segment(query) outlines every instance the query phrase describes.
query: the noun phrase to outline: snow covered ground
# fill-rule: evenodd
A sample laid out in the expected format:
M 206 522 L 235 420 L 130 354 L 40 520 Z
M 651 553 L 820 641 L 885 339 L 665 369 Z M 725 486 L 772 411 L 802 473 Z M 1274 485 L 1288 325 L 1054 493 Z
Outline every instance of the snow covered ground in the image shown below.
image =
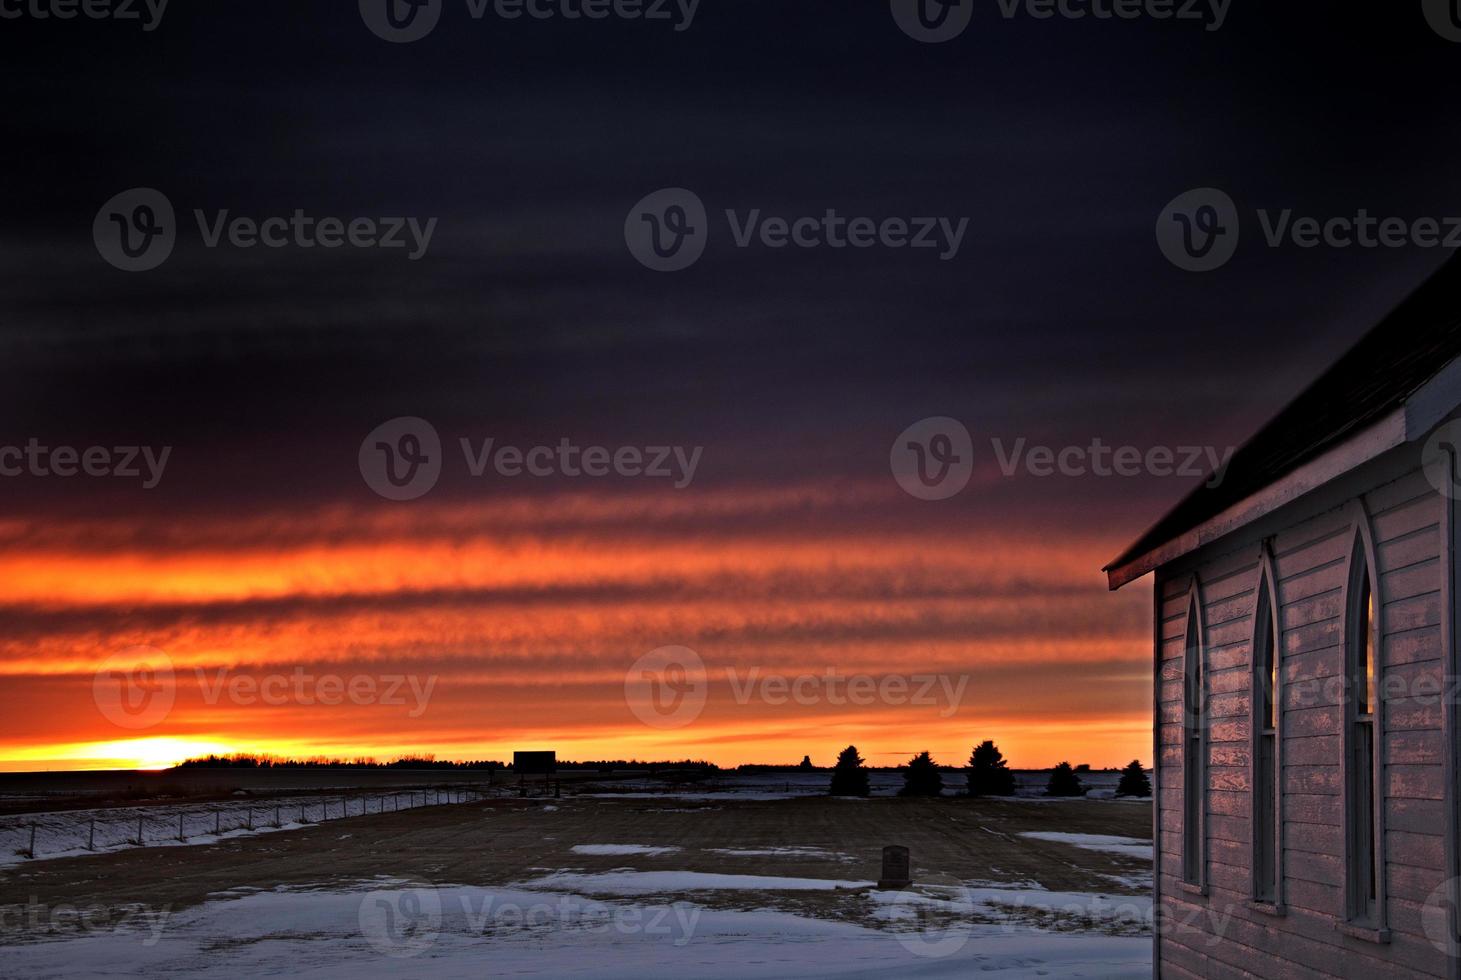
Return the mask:
M 1022 832 L 1019 836 L 1041 840 L 1068 843 L 1074 846 L 1090 850 L 1121 854 L 1131 857 L 1153 860 L 1153 843 L 1150 841 L 1118 836 L 1045 832 Z
M 435 805 L 447 805 L 452 798 L 433 790 L 347 796 L 341 795 L 251 799 L 246 801 L 159 805 L 37 812 L 0 818 L 0 868 L 28 862 L 34 824 L 35 859 L 40 860 L 136 847 L 140 829 L 144 846 L 196 846 L 224 839 L 294 829 L 316 822 Z
M 205 978 L 275 975 L 347 980 L 408 976 L 448 980 L 496 975 L 596 978 L 680 978 L 874 977 L 959 978 L 988 974 L 1009 980 L 1043 977 L 1140 979 L 1150 976 L 1150 939 L 1045 931 L 1003 923 L 920 927 L 917 906 L 955 900 L 870 891 L 868 900 L 889 911 L 886 928 L 872 928 L 767 910 L 731 911 L 705 908 L 683 901 L 661 904 L 585 897 L 561 881 L 492 889 L 381 880 L 352 891 L 278 890 L 223 898 L 174 914 L 159 908 L 122 929 L 57 931 L 63 938 L 4 948 L 0 961 L 3 974 L 33 978 L 182 975 Z M 1046 894 L 1048 900 L 1090 904 L 1092 896 Z M 1012 899 L 1010 894 L 990 894 L 975 899 Z

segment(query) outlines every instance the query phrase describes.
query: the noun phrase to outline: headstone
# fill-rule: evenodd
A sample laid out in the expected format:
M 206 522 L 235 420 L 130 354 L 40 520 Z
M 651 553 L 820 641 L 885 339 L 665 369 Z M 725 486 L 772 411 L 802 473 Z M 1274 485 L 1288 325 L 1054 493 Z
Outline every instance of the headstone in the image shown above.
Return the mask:
M 907 888 L 911 885 L 910 868 L 910 853 L 908 847 L 897 845 L 890 845 L 883 848 L 882 873 L 877 887 L 882 890 L 894 890 Z

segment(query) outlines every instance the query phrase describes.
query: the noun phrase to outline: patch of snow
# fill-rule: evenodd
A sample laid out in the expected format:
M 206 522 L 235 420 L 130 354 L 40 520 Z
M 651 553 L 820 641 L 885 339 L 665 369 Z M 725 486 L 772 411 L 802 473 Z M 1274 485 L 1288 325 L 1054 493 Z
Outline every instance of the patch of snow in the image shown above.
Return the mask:
M 1049 832 L 1022 832 L 1020 836 L 1032 839 L 1065 843 L 1081 848 L 1089 850 L 1120 854 L 1136 858 L 1153 859 L 1153 842 L 1145 840 L 1118 836 Z
M 595 894 L 641 895 L 645 894 L 705 890 L 737 890 L 796 891 L 870 888 L 874 882 L 678 871 L 636 871 L 629 868 L 600 873 L 578 873 L 562 871 L 518 884 L 524 888 L 546 890 L 567 890 Z
M 652 980 L 690 976 L 711 980 L 767 980 L 778 977 L 951 979 L 985 975 L 1007 980 L 1059 977 L 1146 980 L 1151 976 L 1151 939 L 1039 931 L 1016 925 L 972 925 L 952 943 L 928 942 L 900 917 L 887 928 L 877 929 L 771 911 L 715 911 L 680 902 L 670 906 L 611 903 L 580 896 L 461 886 L 419 887 L 384 879 L 351 891 L 279 890 L 217 900 L 125 929 L 79 930 L 5 948 L 6 973 L 44 980 L 97 975 L 134 977 L 183 976 L 219 980 L 256 976 L 307 976 L 314 980 L 384 980 L 401 976 L 429 976 L 436 980 L 478 980 L 487 969 L 494 975 Z
M 571 849 L 574 853 L 586 855 L 599 856 L 660 855 L 679 851 L 680 847 L 628 844 L 588 844 L 584 845 L 575 845 Z

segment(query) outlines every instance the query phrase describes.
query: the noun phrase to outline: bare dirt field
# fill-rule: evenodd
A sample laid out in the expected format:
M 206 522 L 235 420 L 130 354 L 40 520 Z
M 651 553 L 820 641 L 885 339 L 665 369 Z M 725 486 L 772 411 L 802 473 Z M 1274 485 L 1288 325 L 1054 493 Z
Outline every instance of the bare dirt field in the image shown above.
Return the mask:
M 502 800 L 352 818 L 275 834 L 186 847 L 147 848 L 29 863 L 0 872 L 3 893 L 40 902 L 121 906 L 133 903 L 184 909 L 236 890 L 346 885 L 383 877 L 468 885 L 506 885 L 565 870 L 590 874 L 623 868 L 871 882 L 878 880 L 883 845 L 909 846 L 916 882 L 1025 882 L 1050 891 L 1137 894 L 1141 886 L 1131 882 L 1150 862 L 1019 835 L 1046 832 L 1146 839 L 1150 831 L 1148 805 L 1089 801 L 851 800 L 815 798 L 757 801 L 571 797 L 558 800 Z M 696 896 L 715 907 L 782 907 L 805 914 L 842 918 L 837 891 L 769 893 L 743 889 Z M 671 848 L 663 853 L 586 853 L 573 848 L 597 845 Z

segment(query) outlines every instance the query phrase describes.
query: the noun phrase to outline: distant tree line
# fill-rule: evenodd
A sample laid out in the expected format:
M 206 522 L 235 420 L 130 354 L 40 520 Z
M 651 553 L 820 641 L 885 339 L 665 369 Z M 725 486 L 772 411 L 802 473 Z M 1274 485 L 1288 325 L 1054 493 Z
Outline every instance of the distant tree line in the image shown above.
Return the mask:
M 437 760 L 433 755 L 406 756 L 384 763 L 370 757 L 348 759 L 319 756 L 298 759 L 277 757 L 264 754 L 235 753 L 227 755 L 212 754 L 187 759 L 174 768 L 245 769 L 300 769 L 304 768 L 341 769 L 511 770 L 511 764 L 493 760 L 463 761 Z M 609 772 L 619 770 L 686 770 L 719 771 L 719 766 L 702 760 L 664 761 L 607 760 L 603 761 L 558 761 L 558 769 Z
M 984 740 L 973 749 L 966 770 L 966 792 L 968 797 L 1008 797 L 1016 794 L 1016 780 L 1001 752 L 992 740 Z M 906 797 L 937 797 L 943 795 L 944 785 L 942 772 L 927 750 L 912 757 L 901 769 L 904 783 L 898 795 Z M 831 779 L 828 795 L 863 797 L 870 796 L 867 765 L 855 746 L 850 745 L 839 754 Z M 1091 771 L 1088 765 L 1073 766 L 1063 760 L 1050 773 L 1044 794 L 1051 797 L 1085 797 L 1086 791 L 1079 773 Z M 1134 760 L 1123 769 L 1115 795 L 1119 797 L 1150 797 L 1152 793 L 1150 782 L 1138 759 Z M 807 768 L 811 761 L 805 758 L 801 768 Z

